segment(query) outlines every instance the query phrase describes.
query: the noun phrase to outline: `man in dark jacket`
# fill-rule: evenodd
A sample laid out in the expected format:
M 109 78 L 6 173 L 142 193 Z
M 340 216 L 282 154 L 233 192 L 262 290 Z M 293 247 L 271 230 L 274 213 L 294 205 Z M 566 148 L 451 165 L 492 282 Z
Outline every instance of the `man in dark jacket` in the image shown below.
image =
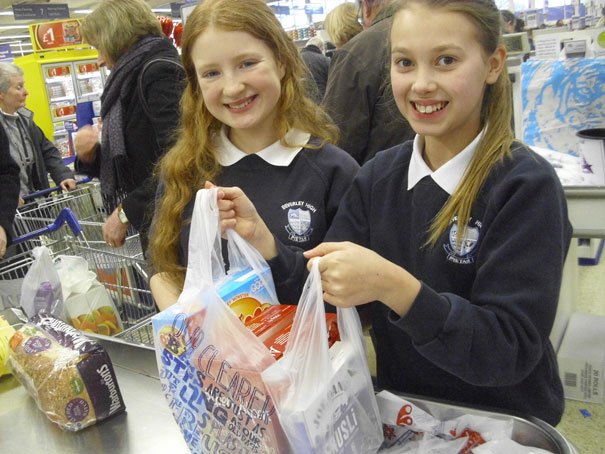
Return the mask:
M 0 127 L 0 227 L 0 259 L 4 256 L 7 248 L 10 243 L 12 235 L 12 225 L 17 207 L 19 194 L 19 167 L 10 155 L 8 138 L 3 128 Z
M 312 37 L 307 41 L 306 45 L 301 51 L 301 56 L 314 79 L 317 88 L 317 92 L 312 94 L 314 99 L 317 103 L 321 102 L 324 96 L 328 77 L 328 73 L 330 65 L 330 59 L 323 54 L 325 45 L 323 40 L 319 37 Z
M 394 11 L 389 7 L 393 0 L 360 0 L 365 30 L 358 34 L 333 54 L 323 104 L 340 129 L 340 140 L 338 146 L 351 154 L 361 165 L 371 158 L 379 151 L 396 145 L 414 137 L 414 132 L 399 112 L 395 104 L 390 84 L 390 50 L 388 46 L 392 16 Z
M 49 188 L 48 172 L 56 184 L 66 190 L 73 190 L 76 186 L 73 173 L 69 168 L 64 165 L 60 152 L 51 141 L 46 138 L 43 132 L 33 121 L 33 113 L 24 107 L 28 93 L 25 85 L 23 72 L 21 68 L 11 63 L 1 62 L 0 67 L 0 125 L 8 138 L 10 154 L 20 169 L 20 194 L 26 194 L 44 189 Z

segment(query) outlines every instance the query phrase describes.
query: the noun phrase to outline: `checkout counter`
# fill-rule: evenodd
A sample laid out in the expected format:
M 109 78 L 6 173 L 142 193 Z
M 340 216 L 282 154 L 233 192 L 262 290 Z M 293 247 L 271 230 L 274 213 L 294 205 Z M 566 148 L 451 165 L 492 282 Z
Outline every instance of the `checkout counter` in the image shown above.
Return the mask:
M 154 349 L 145 344 L 138 344 L 122 339 L 91 335 L 100 341 L 111 358 L 127 411 L 76 433 L 65 432 L 48 420 L 22 386 L 11 376 L 0 378 L 0 453 L 54 453 L 71 454 L 94 453 L 129 454 L 153 454 L 158 453 L 185 454 L 189 451 L 164 398 L 161 391 Z M 524 445 L 542 448 L 556 454 L 578 454 L 577 450 L 553 427 L 535 418 L 524 418 L 492 412 L 454 406 L 444 402 L 430 401 L 409 396 L 403 396 L 439 419 L 448 419 L 467 414 L 503 419 L 514 421 L 512 439 Z M 152 328 L 144 325 L 132 327 L 138 330 Z
M 568 206 L 568 215 L 573 228 L 573 236 L 564 269 L 557 314 L 550 338 L 556 351 L 562 340 L 570 316 L 575 311 L 578 285 L 578 251 L 577 238 L 605 239 L 605 187 L 569 187 L 564 188 Z
M 154 349 L 150 345 L 151 334 L 134 336 L 132 331 L 128 338 L 113 338 L 91 335 L 99 340 L 110 355 L 126 407 L 127 412 L 75 433 L 65 432 L 49 421 L 23 387 L 11 376 L 0 377 L 0 453 L 51 453 L 78 454 L 87 452 L 120 454 L 187 453 L 188 449 L 161 391 Z M 557 430 L 540 420 L 501 414 L 484 410 L 457 407 L 444 402 L 435 402 L 408 396 L 403 396 L 440 419 L 453 418 L 466 413 L 513 420 L 513 439 L 523 444 L 544 449 L 557 454 L 577 454 L 577 450 Z M 605 238 L 605 187 L 570 187 L 565 190 L 575 237 L 592 238 Z M 577 257 L 577 241 L 573 241 L 565 267 L 559 310 L 551 338 L 556 348 L 560 342 L 568 320 L 574 308 L 578 266 Z M 136 326 L 126 331 L 151 329 L 150 324 L 143 322 L 141 326 Z

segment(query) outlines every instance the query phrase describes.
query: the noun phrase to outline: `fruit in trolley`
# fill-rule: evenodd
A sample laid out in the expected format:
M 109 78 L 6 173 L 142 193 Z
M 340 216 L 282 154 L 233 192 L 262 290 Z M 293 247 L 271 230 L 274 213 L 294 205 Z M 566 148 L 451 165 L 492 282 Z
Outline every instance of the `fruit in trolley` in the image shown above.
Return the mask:
M 75 328 L 84 332 L 90 332 L 108 336 L 115 335 L 121 331 L 117 316 L 112 306 L 102 306 L 87 314 L 81 314 L 71 319 L 71 323 Z

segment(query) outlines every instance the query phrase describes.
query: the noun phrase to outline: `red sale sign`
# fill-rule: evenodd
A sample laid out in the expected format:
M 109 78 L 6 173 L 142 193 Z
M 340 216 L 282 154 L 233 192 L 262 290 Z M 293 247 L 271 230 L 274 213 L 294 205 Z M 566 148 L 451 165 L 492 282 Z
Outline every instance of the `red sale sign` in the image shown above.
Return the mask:
M 44 23 L 36 24 L 30 26 L 30 35 L 32 39 L 33 46 L 35 51 L 74 47 L 82 44 L 83 40 L 80 31 L 80 20 L 63 20 Z

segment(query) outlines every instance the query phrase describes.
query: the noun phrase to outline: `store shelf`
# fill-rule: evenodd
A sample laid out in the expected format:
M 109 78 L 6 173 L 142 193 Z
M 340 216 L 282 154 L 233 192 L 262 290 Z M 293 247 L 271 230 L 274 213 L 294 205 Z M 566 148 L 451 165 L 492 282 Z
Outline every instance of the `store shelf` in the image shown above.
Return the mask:
M 77 79 L 81 80 L 84 79 L 97 79 L 100 77 L 100 73 L 98 71 L 97 73 L 85 74 L 79 74 L 77 75 Z
M 56 76 L 49 78 L 45 79 L 46 84 L 56 84 L 60 83 L 69 82 L 71 83 L 72 79 L 71 75 L 68 75 L 64 76 Z
M 61 96 L 63 97 L 50 98 L 49 102 L 52 103 L 56 103 L 66 101 L 72 101 L 76 99 L 76 97 L 74 96 Z

